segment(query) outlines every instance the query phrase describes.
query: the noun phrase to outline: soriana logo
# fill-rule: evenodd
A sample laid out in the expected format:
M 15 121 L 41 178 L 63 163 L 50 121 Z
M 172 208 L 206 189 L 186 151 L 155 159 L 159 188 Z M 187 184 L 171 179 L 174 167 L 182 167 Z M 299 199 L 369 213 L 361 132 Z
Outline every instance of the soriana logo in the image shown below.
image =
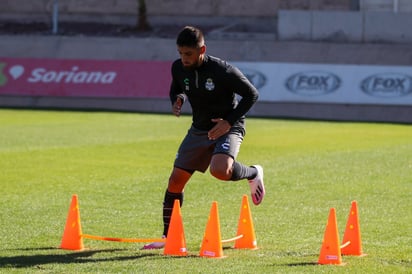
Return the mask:
M 50 96 L 76 96 L 109 97 L 168 97 L 168 92 L 170 81 L 170 62 L 120 61 L 84 60 L 27 59 L 0 59 L 0 94 L 15 95 Z
M 84 83 L 93 84 L 112 84 L 116 78 L 117 74 L 115 71 L 110 71 L 106 72 L 102 71 L 90 71 L 82 70 L 77 66 L 73 66 L 70 70 L 64 71 L 60 71 L 48 70 L 44 68 L 37 68 L 32 71 L 27 81 L 33 83 L 41 82 L 46 83 L 67 83 L 80 84 Z M 19 75 L 20 71 L 24 71 L 24 68 L 20 66 L 12 67 L 10 71 L 17 70 Z

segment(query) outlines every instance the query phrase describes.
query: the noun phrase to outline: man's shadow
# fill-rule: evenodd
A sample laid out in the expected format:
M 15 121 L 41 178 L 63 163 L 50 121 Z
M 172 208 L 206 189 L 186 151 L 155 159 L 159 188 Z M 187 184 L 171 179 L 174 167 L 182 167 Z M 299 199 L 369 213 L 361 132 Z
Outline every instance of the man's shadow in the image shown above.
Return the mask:
M 146 257 L 155 256 L 160 256 L 162 255 L 150 253 L 131 255 L 118 255 L 122 252 L 129 251 L 124 249 L 102 249 L 98 250 L 87 250 L 78 252 L 59 254 L 38 254 L 22 255 L 7 257 L 0 257 L 0 268 L 8 268 L 12 267 L 17 268 L 26 268 L 43 265 L 52 264 L 69 264 L 94 263 L 112 261 L 120 261 L 135 260 Z M 22 252 L 26 251 L 32 253 L 35 251 L 41 251 L 50 250 L 51 252 L 61 250 L 61 249 L 50 247 L 46 247 L 44 248 L 36 248 L 14 249 Z M 94 255 L 99 253 L 108 253 L 113 255 L 103 258 L 93 258 Z M 113 256 L 114 252 L 117 254 Z

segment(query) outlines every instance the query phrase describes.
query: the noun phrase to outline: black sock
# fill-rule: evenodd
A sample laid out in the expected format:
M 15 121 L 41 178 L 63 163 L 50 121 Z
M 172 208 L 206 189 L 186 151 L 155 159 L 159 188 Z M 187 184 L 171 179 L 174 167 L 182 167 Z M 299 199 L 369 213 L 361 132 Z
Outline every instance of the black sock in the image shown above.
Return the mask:
M 180 203 L 180 208 L 183 204 L 183 193 L 172 193 L 166 190 L 166 191 L 163 204 L 163 218 L 164 228 L 163 235 L 167 236 L 170 220 L 172 213 L 174 202 L 177 199 Z
M 233 181 L 235 181 L 243 179 L 247 179 L 249 180 L 255 178 L 257 175 L 257 169 L 253 167 L 246 166 L 238 162 L 234 162 L 233 165 L 233 167 L 231 179 Z

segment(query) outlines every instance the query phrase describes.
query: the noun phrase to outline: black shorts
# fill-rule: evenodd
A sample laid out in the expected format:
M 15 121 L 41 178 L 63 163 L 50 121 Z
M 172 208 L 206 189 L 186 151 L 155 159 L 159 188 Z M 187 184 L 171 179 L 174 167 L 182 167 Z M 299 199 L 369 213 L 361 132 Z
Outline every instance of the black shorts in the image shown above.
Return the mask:
M 205 172 L 210 164 L 211 159 L 214 154 L 226 154 L 236 160 L 245 132 L 244 128 L 240 127 L 232 127 L 230 131 L 216 140 L 209 140 L 208 135 L 208 131 L 200 130 L 197 129 L 192 126 L 185 137 L 180 146 L 175 159 L 174 166 L 185 170 Z

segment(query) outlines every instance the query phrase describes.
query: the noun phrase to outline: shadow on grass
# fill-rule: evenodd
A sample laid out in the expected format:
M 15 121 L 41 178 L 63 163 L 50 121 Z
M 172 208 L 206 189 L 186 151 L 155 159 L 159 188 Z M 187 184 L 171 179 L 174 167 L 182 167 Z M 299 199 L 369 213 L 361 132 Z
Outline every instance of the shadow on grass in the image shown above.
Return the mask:
M 283 252 L 280 257 L 289 257 L 298 258 L 301 260 L 300 261 L 285 263 L 274 264 L 274 265 L 284 267 L 298 267 L 311 266 L 315 266 L 319 265 L 316 258 L 317 258 L 318 254 L 304 254 L 297 252 L 290 251 L 288 252 Z
M 300 263 L 294 263 L 284 264 L 284 266 L 294 267 L 301 266 L 317 265 L 319 264 L 315 262 L 302 262 Z
M 111 253 L 118 253 L 122 251 L 126 251 L 130 252 L 129 250 L 121 249 L 105 249 L 103 250 L 88 250 L 70 253 L 60 254 L 35 254 L 6 257 L 0 257 L 0 268 L 7 268 L 11 267 L 20 268 L 32 267 L 50 264 L 65 264 L 94 263 L 114 261 L 119 261 L 136 260 L 141 258 L 157 256 L 161 256 L 162 255 L 152 253 L 142 254 L 118 256 L 118 255 L 112 257 L 98 258 L 93 258 L 94 254 Z M 61 250 L 61 249 L 50 247 L 44 248 L 30 248 L 19 249 L 17 250 L 29 252 L 49 250 L 54 251 Z

